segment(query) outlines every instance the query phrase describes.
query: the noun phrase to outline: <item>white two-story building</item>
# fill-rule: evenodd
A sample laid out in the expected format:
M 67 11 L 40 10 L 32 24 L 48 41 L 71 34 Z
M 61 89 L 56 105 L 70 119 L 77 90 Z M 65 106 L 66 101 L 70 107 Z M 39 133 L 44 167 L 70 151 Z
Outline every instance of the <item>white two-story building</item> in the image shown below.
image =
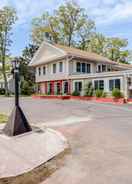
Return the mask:
M 85 86 L 91 81 L 95 89 L 100 89 L 110 94 L 114 88 L 119 88 L 123 93 L 126 98 L 132 97 L 132 65 L 120 64 L 117 63 L 97 54 L 88 52 L 77 49 L 56 44 L 52 44 L 47 42 L 44 42 L 38 50 L 31 62 L 29 65 L 36 68 L 36 82 L 38 85 L 38 92 L 44 94 L 49 94 L 53 95 L 60 94 L 72 94 L 73 91 L 78 91 L 81 95 L 85 95 Z

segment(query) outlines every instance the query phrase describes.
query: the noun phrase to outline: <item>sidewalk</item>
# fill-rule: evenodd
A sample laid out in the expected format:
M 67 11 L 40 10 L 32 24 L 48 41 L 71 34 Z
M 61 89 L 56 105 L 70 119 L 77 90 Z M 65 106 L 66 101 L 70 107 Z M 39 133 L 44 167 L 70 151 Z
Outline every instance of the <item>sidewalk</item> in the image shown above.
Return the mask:
M 16 176 L 21 175 L 28 172 L 41 165 L 45 163 L 60 153 L 62 153 L 68 146 L 66 139 L 58 132 L 47 128 L 43 130 L 38 129 L 33 131 L 32 132 L 17 136 L 11 138 L 6 136 L 2 134 L 0 134 L 0 146 L 1 150 L 0 157 L 0 178 L 7 178 Z

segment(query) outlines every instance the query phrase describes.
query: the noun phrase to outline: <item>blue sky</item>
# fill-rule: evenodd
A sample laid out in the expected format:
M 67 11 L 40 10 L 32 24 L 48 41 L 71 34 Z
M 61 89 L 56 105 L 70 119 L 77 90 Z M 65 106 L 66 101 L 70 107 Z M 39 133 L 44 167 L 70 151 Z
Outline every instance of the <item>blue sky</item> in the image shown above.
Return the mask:
M 86 9 L 90 17 L 95 21 L 97 29 L 97 31 L 109 36 L 119 37 L 128 39 L 129 43 L 128 48 L 132 50 L 132 0 L 76 0 L 80 5 L 82 7 Z M 14 27 L 13 30 L 14 35 L 13 36 L 13 42 L 11 50 L 11 54 L 16 56 L 20 55 L 22 50 L 30 41 L 31 21 L 33 17 L 41 15 L 44 11 L 51 11 L 51 12 L 56 8 L 62 3 L 63 3 L 63 0 L 0 0 L 0 8 L 6 5 L 10 5 L 14 7 L 17 11 L 18 18 L 19 18 Z

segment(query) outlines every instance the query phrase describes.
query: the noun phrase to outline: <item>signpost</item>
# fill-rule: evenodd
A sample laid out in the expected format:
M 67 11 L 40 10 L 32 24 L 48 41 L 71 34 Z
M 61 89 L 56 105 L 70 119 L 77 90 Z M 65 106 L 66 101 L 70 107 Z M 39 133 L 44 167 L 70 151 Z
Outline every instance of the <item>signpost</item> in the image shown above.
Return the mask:
M 16 59 L 12 61 L 13 71 L 14 78 L 15 90 L 15 106 L 12 112 L 10 117 L 9 118 L 8 122 L 5 126 L 3 130 L 6 135 L 10 136 L 14 136 L 22 134 L 28 132 L 32 130 L 22 110 L 20 107 L 19 102 L 19 67 L 20 63 L 19 63 L 18 59 Z

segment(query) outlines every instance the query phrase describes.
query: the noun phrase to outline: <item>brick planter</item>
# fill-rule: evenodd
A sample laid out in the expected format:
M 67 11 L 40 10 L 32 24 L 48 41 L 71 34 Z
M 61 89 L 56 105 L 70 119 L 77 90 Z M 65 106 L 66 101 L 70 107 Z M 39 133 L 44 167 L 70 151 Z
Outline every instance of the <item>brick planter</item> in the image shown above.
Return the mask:
M 109 103 L 118 104 L 122 104 L 126 103 L 125 99 L 123 98 L 101 98 L 103 97 L 99 98 L 95 97 L 81 96 L 71 96 L 71 99 L 80 100 L 88 100 L 89 102 L 89 100 L 98 102 Z
M 80 100 L 93 101 L 105 103 L 119 104 L 123 104 L 127 102 L 126 101 L 124 98 L 101 98 L 103 97 L 99 98 L 95 97 L 81 96 L 72 96 L 68 95 L 64 96 L 58 95 L 59 96 L 55 95 L 44 96 L 38 95 L 33 95 L 32 98 L 37 99 L 56 99 L 67 100 L 71 99 L 76 100 Z
M 46 95 L 48 96 L 44 95 L 46 96 L 37 95 L 33 95 L 32 98 L 35 99 L 57 99 L 66 100 L 70 99 L 70 96 L 66 95 L 68 96 L 63 96 L 57 95 L 59 96 L 55 95 L 48 95 L 50 96 Z

